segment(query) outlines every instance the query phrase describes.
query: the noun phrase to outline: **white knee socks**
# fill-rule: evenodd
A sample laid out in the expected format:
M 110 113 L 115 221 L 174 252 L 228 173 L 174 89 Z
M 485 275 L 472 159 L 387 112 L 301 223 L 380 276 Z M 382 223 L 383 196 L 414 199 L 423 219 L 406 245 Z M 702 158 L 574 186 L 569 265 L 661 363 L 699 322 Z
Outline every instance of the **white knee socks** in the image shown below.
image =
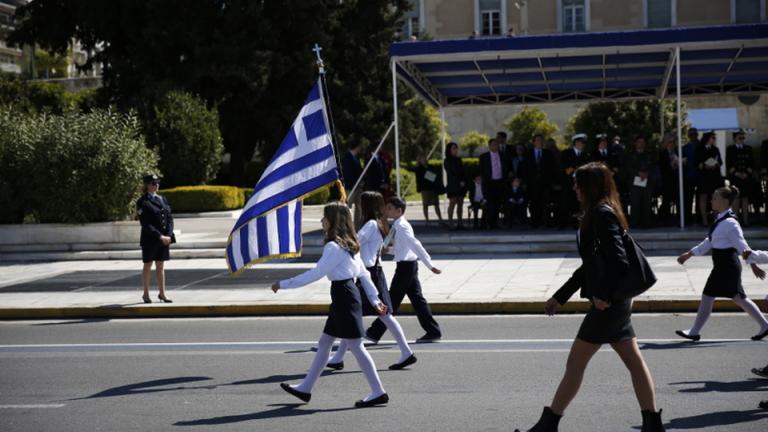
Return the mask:
M 768 322 L 761 312 L 757 306 L 751 299 L 747 298 L 742 298 L 738 295 L 732 299 L 733 301 L 752 317 L 760 326 L 760 331 L 761 333 L 768 329 Z
M 361 370 L 365 376 L 371 389 L 371 393 L 363 400 L 367 401 L 380 396 L 386 393 L 381 382 L 372 359 L 367 350 L 364 348 L 361 337 L 357 339 L 346 339 L 350 351 L 352 352 L 356 359 Z
M 314 386 L 325 367 L 332 345 L 335 340 L 333 336 L 324 333 L 319 337 L 317 351 L 314 357 L 307 374 L 302 382 L 298 385 L 292 386 L 296 390 L 307 393 L 311 393 Z
M 698 310 L 696 318 L 694 324 L 686 333 L 691 336 L 699 335 L 701 330 L 707 321 L 711 314 L 715 299 L 716 298 L 705 295 L 702 295 L 701 301 Z
M 398 362 L 399 363 L 404 361 L 413 354 L 413 352 L 407 342 L 402 328 L 397 320 L 391 314 L 387 314 L 379 317 L 393 336 L 401 352 L 401 356 Z M 331 363 L 338 363 L 342 361 L 348 346 L 345 340 L 343 338 L 334 356 L 328 360 Z

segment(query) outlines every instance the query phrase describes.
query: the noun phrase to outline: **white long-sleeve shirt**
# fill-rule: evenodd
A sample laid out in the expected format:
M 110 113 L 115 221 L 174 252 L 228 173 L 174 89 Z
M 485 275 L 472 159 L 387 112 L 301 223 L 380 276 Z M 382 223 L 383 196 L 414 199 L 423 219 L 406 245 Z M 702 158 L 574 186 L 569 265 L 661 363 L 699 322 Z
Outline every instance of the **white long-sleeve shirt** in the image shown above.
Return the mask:
M 393 222 L 392 229 L 395 229 L 394 240 L 394 259 L 396 262 L 405 261 L 413 261 L 420 260 L 430 269 L 434 268 L 430 256 L 421 243 L 415 236 L 413 229 L 409 222 L 402 216 Z
M 721 221 L 716 227 L 711 236 L 711 240 L 707 237 L 698 245 L 691 250 L 692 254 L 697 256 L 704 255 L 712 249 L 722 249 L 735 248 L 740 254 L 750 247 L 744 238 L 742 230 L 738 221 L 734 218 L 728 218 Z M 727 210 L 718 214 L 716 220 L 718 220 L 727 214 L 731 210 Z
M 757 250 L 753 250 L 749 256 L 746 261 L 749 264 L 753 264 L 768 263 L 768 251 Z
M 374 266 L 378 255 L 384 241 L 384 239 L 381 234 L 377 221 L 374 220 L 370 220 L 364 224 L 357 233 L 360 244 L 360 256 L 362 261 L 366 268 Z
M 360 281 L 371 305 L 376 305 L 381 302 L 378 297 L 378 292 L 373 284 L 369 273 L 362 263 L 359 253 L 353 256 L 346 250 L 341 248 L 336 242 L 329 242 L 324 245 L 322 256 L 315 267 L 292 278 L 286 279 L 279 282 L 280 289 L 289 289 L 298 288 L 306 285 L 325 277 L 332 281 L 337 281 L 358 278 Z

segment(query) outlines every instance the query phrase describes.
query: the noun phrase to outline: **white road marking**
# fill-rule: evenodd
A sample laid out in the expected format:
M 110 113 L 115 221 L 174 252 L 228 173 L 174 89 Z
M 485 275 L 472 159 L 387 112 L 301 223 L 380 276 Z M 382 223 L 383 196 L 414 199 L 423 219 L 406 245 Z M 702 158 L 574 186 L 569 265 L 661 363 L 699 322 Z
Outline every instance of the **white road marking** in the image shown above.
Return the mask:
M 61 408 L 67 405 L 65 404 L 24 404 L 8 405 L 4 405 L 0 404 L 0 409 L 40 409 Z

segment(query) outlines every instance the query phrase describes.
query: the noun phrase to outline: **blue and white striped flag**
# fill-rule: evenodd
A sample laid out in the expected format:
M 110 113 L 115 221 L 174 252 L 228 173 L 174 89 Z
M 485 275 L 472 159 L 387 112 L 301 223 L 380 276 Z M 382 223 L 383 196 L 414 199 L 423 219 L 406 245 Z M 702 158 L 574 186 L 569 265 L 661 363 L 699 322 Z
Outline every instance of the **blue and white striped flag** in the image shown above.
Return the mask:
M 253 193 L 246 204 L 230 235 L 226 252 L 227 263 L 231 272 L 239 273 L 252 264 L 270 259 L 299 256 L 302 248 L 301 227 L 302 198 L 321 188 L 337 182 L 339 178 L 321 86 L 319 80 L 314 86 L 292 126 L 256 185 Z

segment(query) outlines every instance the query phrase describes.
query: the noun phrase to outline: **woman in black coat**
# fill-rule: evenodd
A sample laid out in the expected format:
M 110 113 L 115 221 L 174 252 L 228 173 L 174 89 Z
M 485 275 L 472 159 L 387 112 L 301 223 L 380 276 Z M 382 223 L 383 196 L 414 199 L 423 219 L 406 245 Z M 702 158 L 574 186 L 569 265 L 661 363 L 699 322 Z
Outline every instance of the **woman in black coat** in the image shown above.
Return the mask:
M 457 215 L 457 223 L 454 229 L 463 229 L 463 202 L 467 191 L 464 168 L 461 158 L 458 155 L 458 145 L 454 142 L 447 144 L 444 162 L 447 177 L 446 194 L 449 200 L 448 213 L 448 220 L 450 225 L 453 220 L 454 209 L 456 209 Z
M 144 179 L 144 193 L 137 202 L 136 206 L 141 228 L 140 245 L 142 249 L 143 273 L 143 303 L 152 303 L 149 294 L 149 286 L 151 275 L 152 262 L 155 263 L 158 288 L 159 292 L 159 300 L 166 303 L 171 303 L 171 300 L 166 297 L 165 290 L 164 262 L 169 260 L 169 252 L 170 244 L 175 242 L 175 236 L 173 232 L 174 224 L 170 205 L 165 198 L 157 194 L 160 180 L 156 175 L 146 175 Z
M 565 410 L 578 392 L 586 368 L 593 355 L 607 342 L 614 349 L 630 372 L 636 396 L 642 411 L 642 432 L 664 431 L 661 419 L 661 411 L 656 411 L 654 386 L 652 378 L 639 349 L 631 321 L 632 300 L 614 301 L 612 290 L 615 281 L 620 279 L 629 266 L 622 239 L 627 225 L 611 171 L 602 163 L 589 163 L 576 170 L 574 188 L 583 213 L 578 233 L 578 249 L 583 263 L 565 284 L 546 302 L 545 310 L 550 316 L 577 291 L 592 304 L 582 323 L 568 357 L 565 374 L 560 383 L 550 407 L 545 408 L 539 421 L 529 432 L 550 432 L 557 431 L 559 421 Z M 601 254 L 605 271 L 598 271 L 597 254 Z

